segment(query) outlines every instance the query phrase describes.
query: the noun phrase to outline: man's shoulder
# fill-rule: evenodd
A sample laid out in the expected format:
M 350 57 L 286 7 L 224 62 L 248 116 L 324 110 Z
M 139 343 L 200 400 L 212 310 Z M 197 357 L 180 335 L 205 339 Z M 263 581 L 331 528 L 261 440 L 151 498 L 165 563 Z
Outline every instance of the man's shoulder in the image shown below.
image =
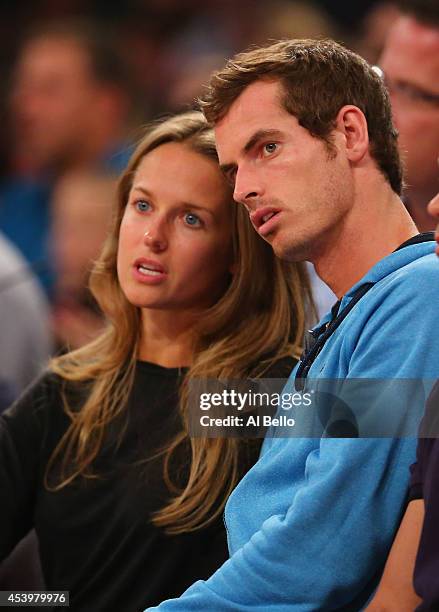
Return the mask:
M 416 259 L 409 262 L 405 265 L 400 268 L 400 272 L 407 275 L 411 275 L 416 273 L 427 274 L 431 273 L 439 277 L 439 261 L 437 255 L 433 252 L 426 253 Z
M 371 295 L 378 294 L 382 291 L 386 294 L 392 292 L 395 296 L 399 294 L 408 294 L 415 298 L 418 294 L 421 298 L 425 293 L 439 296 L 439 262 L 437 257 L 434 252 L 423 255 L 404 264 L 390 272 L 383 278 L 377 282 Z

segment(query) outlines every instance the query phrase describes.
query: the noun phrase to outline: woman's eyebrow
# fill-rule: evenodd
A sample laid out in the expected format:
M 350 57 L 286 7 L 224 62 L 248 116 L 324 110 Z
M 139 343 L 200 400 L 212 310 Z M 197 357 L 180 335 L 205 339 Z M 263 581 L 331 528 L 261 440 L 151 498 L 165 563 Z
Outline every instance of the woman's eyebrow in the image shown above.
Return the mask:
M 215 213 L 211 210 L 203 206 L 190 202 L 182 202 L 181 206 L 186 209 L 195 210 L 199 210 L 208 213 L 212 216 L 215 217 Z
M 149 197 L 152 197 L 152 193 L 145 187 L 140 184 L 133 184 L 130 190 L 130 192 L 137 191 L 137 192 L 141 192 L 145 195 Z

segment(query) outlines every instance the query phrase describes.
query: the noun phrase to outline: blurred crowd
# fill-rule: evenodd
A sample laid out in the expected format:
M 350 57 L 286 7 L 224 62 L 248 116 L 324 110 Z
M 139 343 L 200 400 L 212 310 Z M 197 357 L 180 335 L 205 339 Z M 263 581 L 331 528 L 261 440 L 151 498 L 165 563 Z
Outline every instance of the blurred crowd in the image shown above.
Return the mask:
M 40 328 L 50 309 L 44 353 L 51 341 L 53 351 L 80 346 L 101 328 L 99 310 L 87 290 L 87 275 L 105 236 L 109 211 L 118 173 L 123 169 L 139 133 L 139 126 L 162 114 L 192 107 L 210 73 L 232 54 L 253 44 L 284 37 L 332 37 L 349 45 L 373 62 L 379 57 L 386 32 L 398 10 L 390 4 L 367 1 L 353 3 L 243 0 L 237 3 L 226 0 L 143 0 L 121 4 L 73 0 L 56 3 L 42 0 L 28 5 L 21 1 L 3 9 L 0 107 L 3 117 L 0 150 L 0 228 L 2 243 L 13 243 L 2 264 L 3 292 L 19 296 L 33 273 L 36 292 L 44 291 L 47 303 L 35 314 Z M 17 320 L 15 333 L 25 334 L 25 328 Z M 7 399 L 19 390 L 8 387 Z M 24 383 L 36 374 L 31 367 Z M 39 352 L 34 362 L 42 361 Z
M 50 353 L 80 346 L 101 329 L 101 315 L 87 288 L 88 274 L 106 234 L 117 176 L 127 161 L 141 125 L 158 116 L 193 106 L 211 72 L 232 54 L 248 46 L 283 37 L 332 37 L 361 53 L 370 62 L 379 64 L 390 90 L 396 122 L 407 167 L 406 204 L 421 231 L 434 227 L 425 207 L 437 188 L 436 160 L 439 149 L 439 42 L 439 27 L 433 1 L 418 2 L 422 15 L 404 13 L 409 5 L 367 1 L 352 3 L 243 0 L 237 3 L 226 0 L 137 0 L 121 4 L 70 0 L 56 3 L 41 0 L 30 7 L 21 1 L 5 9 L 2 21 L 1 112 L 4 128 L 0 145 L 0 250 L 0 306 L 3 324 L 15 342 L 2 341 L 0 376 L 1 401 L 5 405 L 31 379 Z
M 21 1 L 3 9 L 0 109 L 4 127 L 0 144 L 0 248 L 5 251 L 0 264 L 0 307 L 14 320 L 7 328 L 15 339 L 13 349 L 4 341 L 1 348 L 9 365 L 0 368 L 0 382 L 5 404 L 30 380 L 50 352 L 79 347 L 100 329 L 102 322 L 97 307 L 87 289 L 87 276 L 104 238 L 118 173 L 124 168 L 141 125 L 158 116 L 193 106 L 211 72 L 232 54 L 254 44 L 285 37 L 332 37 L 357 51 L 372 63 L 380 62 L 387 75 L 394 100 L 394 110 L 404 150 L 414 149 L 407 162 L 407 204 L 420 229 L 432 229 L 425 206 L 436 186 L 436 155 L 439 150 L 438 121 L 438 65 L 425 66 L 425 92 L 410 85 L 410 75 L 423 65 L 425 55 L 437 53 L 437 35 L 428 37 L 433 25 L 397 21 L 401 6 L 369 0 L 356 3 L 243 0 L 237 3 L 226 0 L 134 0 L 122 4 L 68 0 L 58 3 L 42 0 L 29 6 Z M 317 283 L 316 290 L 323 311 L 330 297 Z M 27 308 L 33 311 L 22 315 L 23 293 L 28 291 Z M 420 129 L 429 134 L 430 143 L 418 137 Z M 11 363 L 17 363 L 18 375 L 10 375 Z
M 410 6 L 367 0 L 352 2 L 273 0 L 128 0 L 124 3 L 77 0 L 39 0 L 30 4 L 20 1 L 4 7 L 0 27 L 2 51 L 0 55 L 0 110 L 3 128 L 0 149 L 0 308 L 2 341 L 0 347 L 0 411 L 32 380 L 52 353 L 82 346 L 101 329 L 103 322 L 97 306 L 87 288 L 88 275 L 106 235 L 119 172 L 123 169 L 138 135 L 138 127 L 162 114 L 192 107 L 212 71 L 235 52 L 270 39 L 330 37 L 340 41 L 380 67 L 388 85 L 407 169 L 405 203 L 421 231 L 433 230 L 434 224 L 425 206 L 437 190 L 437 158 L 439 151 L 439 22 L 434 0 L 418 2 L 420 13 L 412 13 Z

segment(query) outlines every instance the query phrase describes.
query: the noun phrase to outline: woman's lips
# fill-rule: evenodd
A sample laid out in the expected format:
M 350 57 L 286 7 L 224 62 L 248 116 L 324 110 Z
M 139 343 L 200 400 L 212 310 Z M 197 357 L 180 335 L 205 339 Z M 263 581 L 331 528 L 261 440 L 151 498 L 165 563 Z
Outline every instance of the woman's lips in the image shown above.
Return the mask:
M 133 269 L 133 274 L 135 279 L 140 282 L 148 284 L 158 284 L 165 280 L 168 274 L 166 268 L 158 262 L 153 260 L 143 258 L 139 258 L 134 262 Z

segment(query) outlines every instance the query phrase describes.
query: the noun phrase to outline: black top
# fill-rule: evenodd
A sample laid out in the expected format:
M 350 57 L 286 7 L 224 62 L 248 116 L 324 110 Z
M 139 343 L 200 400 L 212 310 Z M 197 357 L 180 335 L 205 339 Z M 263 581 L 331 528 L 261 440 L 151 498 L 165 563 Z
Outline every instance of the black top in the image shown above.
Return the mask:
M 48 460 L 69 424 L 61 399 L 61 387 L 66 385 L 53 374 L 47 373 L 14 405 L 0 417 L 0 561 L 6 557 L 22 537 L 34 526 L 39 537 L 41 561 L 47 589 L 70 591 L 70 609 L 80 612 L 119 610 L 137 612 L 180 594 L 196 580 L 208 578 L 227 558 L 226 537 L 222 517 L 207 528 L 183 535 L 169 536 L 151 523 L 151 515 L 164 506 L 170 495 L 163 480 L 163 458 L 146 461 L 181 429 L 177 403 L 179 371 L 139 361 L 127 410 L 108 426 L 104 446 L 93 466 L 100 478 L 92 479 L 78 478 L 70 485 L 56 492 L 46 490 L 43 482 Z M 182 484 L 185 480 L 190 458 L 189 443 L 180 449 L 172 468 L 173 477 Z M 81 407 L 86 389 L 70 383 L 66 391 L 71 404 Z M 258 444 L 254 444 L 242 454 L 242 475 L 258 457 Z M 116 448 L 116 440 L 126 426 L 121 445 Z M 272 376 L 284 376 L 288 373 L 285 368 Z M 293 367 L 294 361 L 289 359 L 287 371 Z
M 425 516 L 414 571 L 414 588 L 423 601 L 416 611 L 422 612 L 439 610 L 439 488 L 438 484 L 439 472 L 439 441 L 437 437 L 439 433 L 439 381 L 434 387 L 427 401 L 426 412 L 421 427 L 420 435 L 436 436 L 428 438 L 420 438 L 418 442 L 416 463 L 411 466 L 410 499 L 423 499 L 425 506 Z

